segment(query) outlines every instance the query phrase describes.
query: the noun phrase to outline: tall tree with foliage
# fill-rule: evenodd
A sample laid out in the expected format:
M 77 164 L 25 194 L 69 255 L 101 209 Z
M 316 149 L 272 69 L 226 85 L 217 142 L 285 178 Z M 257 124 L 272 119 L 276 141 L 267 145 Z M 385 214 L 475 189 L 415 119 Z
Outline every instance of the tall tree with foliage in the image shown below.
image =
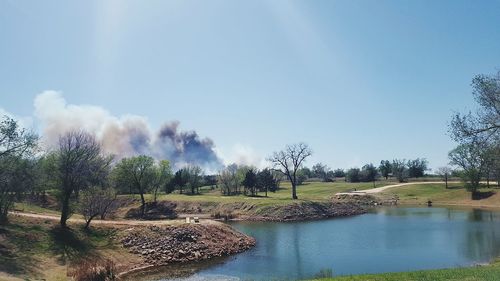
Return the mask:
M 405 182 L 408 178 L 409 175 L 408 170 L 407 164 L 405 160 L 398 159 L 394 159 L 392 163 L 392 172 L 393 176 L 397 178 L 400 183 Z
M 268 195 L 268 191 L 274 192 L 278 189 L 278 184 L 271 170 L 267 168 L 266 168 L 257 173 L 257 185 L 260 191 L 264 191 L 266 198 Z
M 201 186 L 203 178 L 203 172 L 201 168 L 202 167 L 190 165 L 183 169 L 186 174 L 187 178 L 187 183 L 190 188 L 191 192 L 191 194 L 199 194 L 199 187 Z
M 184 169 L 179 169 L 181 170 L 176 171 L 166 188 L 166 193 L 168 193 L 172 192 L 176 189 L 179 189 L 179 193 L 183 195 L 183 190 L 186 186 L 188 182 L 188 175 Z
M 141 212 L 144 213 L 146 203 L 144 195 L 150 191 L 153 187 L 156 172 L 154 159 L 152 157 L 144 155 L 137 156 L 128 158 L 124 158 L 114 167 L 113 176 L 116 186 L 128 189 L 140 195 L 141 201 Z
M 24 193 L 34 188 L 36 179 L 33 174 L 34 164 L 32 159 L 23 158 L 19 156 L 5 156 L 0 157 L 0 224 L 6 223 L 9 210 L 13 207 L 14 202 L 16 198 L 20 198 Z
M 500 71 L 492 75 L 478 75 L 474 77 L 472 81 L 473 95 L 478 105 L 477 109 L 473 112 L 468 112 L 467 114 L 457 113 L 454 115 L 450 124 L 449 131 L 452 138 L 459 143 L 458 147 L 450 152 L 449 156 L 451 163 L 462 168 L 462 178 L 465 182 L 468 190 L 472 192 L 473 199 L 477 193 L 477 189 L 482 176 L 489 178 L 491 174 L 500 174 L 500 161 L 497 160 L 500 152 Z
M 408 171 L 408 176 L 412 178 L 416 178 L 425 176 L 424 175 L 426 170 L 428 170 L 428 162 L 427 160 L 423 158 L 423 159 L 418 158 L 416 159 L 407 161 Z
M 304 143 L 297 143 L 299 144 L 288 145 L 283 151 L 274 152 L 272 156 L 267 159 L 290 180 L 292 187 L 292 199 L 298 199 L 296 192 L 296 188 L 298 184 L 298 175 L 297 173 L 306 159 L 313 154 L 308 145 Z
M 6 116 L 4 116 L 0 122 L 0 224 L 7 222 L 7 214 L 13 205 L 15 197 L 24 191 L 24 187 L 29 185 L 33 177 L 28 176 L 31 171 L 30 163 L 33 163 L 28 158 L 32 156 L 37 146 L 38 137 L 34 133 L 30 132 L 25 129 L 20 127 L 16 120 Z
M 373 182 L 373 186 L 375 187 L 375 182 L 377 179 L 378 175 L 378 171 L 377 169 L 374 165 L 370 163 L 363 166 L 359 174 L 360 178 L 361 181 L 366 182 Z
M 353 183 L 360 182 L 360 169 L 358 168 L 351 168 L 347 170 L 346 175 L 346 181 L 349 182 Z
M 387 180 L 392 171 L 392 165 L 390 161 L 388 160 L 381 160 L 379 167 L 380 168 L 378 168 L 382 176 Z
M 80 191 L 95 185 L 103 185 L 106 181 L 109 173 L 110 165 L 112 158 L 103 156 L 101 152 L 101 147 L 93 135 L 83 131 L 72 131 L 60 136 L 58 150 L 54 152 L 51 163 L 53 166 L 51 170 L 53 174 L 53 178 L 57 181 L 58 192 L 58 196 L 61 206 L 61 214 L 60 223 L 65 228 L 67 220 L 73 212 L 70 202 L 73 196 L 77 197 Z
M 450 163 L 454 165 L 458 166 L 462 169 L 461 174 L 461 178 L 466 184 L 467 190 L 471 192 L 472 199 L 476 199 L 477 193 L 480 183 L 482 175 L 486 167 L 487 162 L 487 158 L 485 154 L 487 151 L 477 145 L 471 144 L 461 144 L 456 148 L 450 151 L 449 155 Z
M 255 169 L 250 169 L 246 172 L 245 177 L 242 183 L 245 188 L 245 190 L 249 191 L 251 196 L 255 196 L 257 193 L 257 176 L 254 170 Z

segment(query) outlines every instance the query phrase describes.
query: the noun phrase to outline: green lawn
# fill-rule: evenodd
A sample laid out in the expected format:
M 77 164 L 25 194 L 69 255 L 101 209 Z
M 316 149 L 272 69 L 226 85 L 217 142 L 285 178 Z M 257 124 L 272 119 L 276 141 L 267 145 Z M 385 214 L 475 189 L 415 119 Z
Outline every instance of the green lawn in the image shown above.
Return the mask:
M 329 281 L 405 281 L 495 281 L 500 280 L 500 262 L 496 262 L 491 265 L 466 268 L 447 269 L 409 272 L 375 274 L 361 275 L 345 276 L 332 278 L 316 279 L 314 280 Z
M 434 205 L 459 205 L 475 207 L 487 207 L 496 208 L 500 207 L 500 189 L 481 187 L 480 192 L 485 193 L 489 193 L 489 197 L 479 200 L 471 200 L 471 193 L 466 190 L 462 184 L 449 184 L 449 188 L 446 190 L 444 183 L 442 184 L 410 185 L 389 189 L 382 193 L 384 195 L 397 195 L 400 199 L 399 204 L 412 205 L 418 205 L 425 204 L 428 200 L 432 201 Z
M 159 200 L 186 201 L 213 202 L 221 203 L 226 202 L 251 202 L 264 205 L 271 204 L 283 204 L 292 202 L 291 195 L 291 186 L 289 182 L 284 182 L 276 193 L 268 192 L 268 198 L 264 197 L 265 193 L 261 191 L 257 197 L 250 197 L 242 195 L 234 196 L 222 196 L 219 189 L 212 190 L 208 187 L 203 187 L 198 195 L 189 195 L 176 193 L 168 194 L 163 194 L 159 196 Z M 332 183 L 318 182 L 308 182 L 297 187 L 297 193 L 299 200 L 310 201 L 324 201 L 329 199 L 337 193 L 353 190 L 363 190 L 373 188 L 373 183 L 356 183 L 336 182 Z M 380 181 L 374 186 L 379 187 L 391 184 L 394 182 Z M 152 196 L 148 194 L 146 198 L 151 200 Z

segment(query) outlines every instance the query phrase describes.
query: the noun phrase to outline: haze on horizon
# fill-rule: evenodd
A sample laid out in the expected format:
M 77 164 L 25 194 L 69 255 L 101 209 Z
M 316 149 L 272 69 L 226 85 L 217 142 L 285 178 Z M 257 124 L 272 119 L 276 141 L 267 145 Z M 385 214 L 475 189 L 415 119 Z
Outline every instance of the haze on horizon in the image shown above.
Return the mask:
M 102 123 L 124 127 L 130 119 L 144 129 L 152 144 L 143 149 L 154 154 L 165 147 L 156 141 L 167 124 L 181 123 L 173 136 L 196 130 L 196 139 L 212 161 L 224 163 L 241 162 L 262 166 L 267 155 L 289 143 L 302 141 L 309 144 L 315 152 L 306 165 L 322 162 L 333 168 L 348 168 L 395 158 L 427 158 L 432 169 L 448 163 L 447 154 L 455 145 L 447 134 L 447 125 L 453 112 L 473 109 L 470 81 L 477 74 L 496 73 L 500 56 L 500 1 L 369 1 L 152 1 L 147 4 L 134 1 L 36 2 L 0 1 L 0 77 L 0 113 L 13 116 L 47 136 L 72 124 L 103 133 Z

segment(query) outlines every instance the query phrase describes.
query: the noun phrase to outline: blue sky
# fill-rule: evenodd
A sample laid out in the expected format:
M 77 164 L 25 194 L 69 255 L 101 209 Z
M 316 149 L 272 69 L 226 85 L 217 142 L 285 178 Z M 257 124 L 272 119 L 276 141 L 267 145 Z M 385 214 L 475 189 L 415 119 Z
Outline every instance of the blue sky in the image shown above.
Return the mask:
M 105 109 L 115 116 L 132 114 L 146 117 L 152 128 L 157 128 L 165 121 L 180 120 L 182 130 L 196 130 L 202 137 L 211 137 L 225 161 L 235 161 L 240 154 L 256 163 L 286 144 L 305 141 L 315 152 L 307 164 L 322 162 L 334 168 L 359 166 L 371 162 L 377 164 L 382 159 L 426 157 L 433 168 L 447 163 L 447 152 L 455 146 L 447 135 L 447 124 L 453 112 L 475 108 L 469 83 L 475 74 L 496 72 L 500 66 L 500 1 L 279 1 L 22 1 L 0 0 L 0 108 L 18 117 L 34 116 L 34 98 L 44 90 L 60 91 L 67 103 L 95 105 Z M 42 130 L 34 117 L 34 127 Z

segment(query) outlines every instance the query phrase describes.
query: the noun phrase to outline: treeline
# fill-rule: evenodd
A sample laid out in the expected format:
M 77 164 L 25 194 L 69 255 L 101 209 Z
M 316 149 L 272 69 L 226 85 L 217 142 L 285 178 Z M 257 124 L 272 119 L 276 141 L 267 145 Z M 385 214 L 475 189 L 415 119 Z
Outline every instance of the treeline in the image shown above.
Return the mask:
M 361 168 L 351 168 L 346 170 L 340 169 L 331 170 L 327 165 L 320 163 L 313 165 L 311 169 L 307 167 L 301 168 L 298 172 L 299 181 L 297 182 L 300 184 L 307 180 L 320 180 L 326 182 L 332 182 L 339 178 L 344 178 L 346 182 L 372 182 L 381 177 L 387 179 L 390 177 L 394 177 L 400 182 L 404 182 L 409 178 L 416 178 L 423 177 L 428 169 L 428 161 L 422 158 L 418 158 L 413 160 L 397 159 L 391 161 L 387 160 L 382 160 L 379 166 L 377 167 L 370 163 L 365 165 Z
M 278 188 L 283 175 L 276 171 L 269 169 L 260 170 L 247 166 L 229 165 L 217 175 L 205 175 L 201 167 L 189 165 L 174 172 L 168 160 L 158 161 L 149 156 L 141 155 L 117 160 L 103 152 L 94 136 L 83 131 L 72 131 L 60 136 L 57 147 L 49 151 L 42 151 L 38 144 L 38 136 L 20 127 L 14 119 L 4 117 L 0 123 L 0 223 L 6 223 L 8 211 L 12 209 L 14 202 L 28 199 L 42 203 L 47 200 L 48 191 L 55 195 L 61 212 L 60 225 L 65 226 L 68 219 L 73 213 L 78 212 L 86 219 L 86 228 L 95 217 L 103 219 L 118 208 L 117 194 L 139 194 L 141 201 L 141 212 L 143 216 L 147 203 L 146 194 L 151 194 L 153 204 L 157 201 L 158 194 L 177 191 L 182 194 L 199 194 L 201 186 L 209 186 L 213 189 L 219 187 L 223 195 L 234 195 L 243 194 L 254 197 L 260 192 L 275 192 Z

